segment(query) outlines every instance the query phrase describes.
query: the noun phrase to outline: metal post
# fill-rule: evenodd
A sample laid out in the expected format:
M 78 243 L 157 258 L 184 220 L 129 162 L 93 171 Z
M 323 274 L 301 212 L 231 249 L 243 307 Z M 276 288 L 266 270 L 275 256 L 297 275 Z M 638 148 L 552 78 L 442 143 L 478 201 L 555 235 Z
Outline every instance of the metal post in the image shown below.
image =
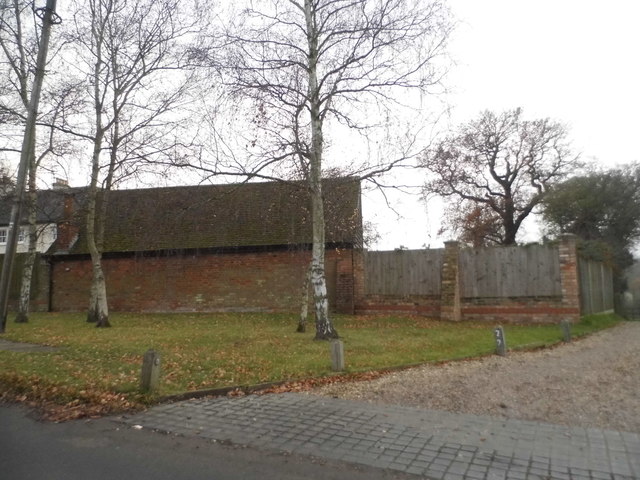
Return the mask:
M 8 234 L 5 255 L 0 278 L 0 333 L 4 333 L 6 325 L 8 310 L 8 301 L 12 269 L 16 251 L 20 220 L 29 160 L 33 152 L 35 141 L 35 129 L 40 97 L 44 76 L 50 37 L 51 25 L 59 23 L 59 17 L 55 14 L 56 0 L 47 0 L 46 7 L 34 12 L 43 19 L 42 30 L 31 96 L 28 109 L 24 135 L 14 197 L 9 224 Z

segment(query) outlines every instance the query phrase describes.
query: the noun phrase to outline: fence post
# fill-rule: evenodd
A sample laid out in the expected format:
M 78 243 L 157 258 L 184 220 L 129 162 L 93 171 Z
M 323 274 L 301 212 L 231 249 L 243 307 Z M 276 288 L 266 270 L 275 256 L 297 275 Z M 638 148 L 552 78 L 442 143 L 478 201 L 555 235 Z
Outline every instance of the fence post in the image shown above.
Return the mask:
M 605 270 L 604 263 L 600 262 L 600 282 L 601 290 L 602 308 L 603 312 L 605 312 L 609 310 L 607 303 L 605 292 L 606 291 L 605 278 Z
M 589 306 L 590 310 L 589 313 L 591 314 L 595 313 L 594 298 L 595 297 L 594 286 L 592 271 L 592 263 L 593 263 L 590 259 L 587 264 L 588 268 L 588 284 Z

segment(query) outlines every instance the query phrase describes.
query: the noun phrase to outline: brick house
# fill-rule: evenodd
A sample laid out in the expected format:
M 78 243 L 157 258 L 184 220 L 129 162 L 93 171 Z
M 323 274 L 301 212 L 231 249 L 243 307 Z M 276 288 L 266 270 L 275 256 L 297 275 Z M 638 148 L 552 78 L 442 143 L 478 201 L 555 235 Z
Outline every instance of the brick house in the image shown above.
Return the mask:
M 105 271 L 110 309 L 116 311 L 157 312 L 184 311 L 298 311 L 303 279 L 310 259 L 311 229 L 308 191 L 302 183 L 264 182 L 227 185 L 210 185 L 121 190 L 109 192 L 103 253 L 103 267 Z M 83 311 L 87 306 L 92 272 L 84 228 L 86 189 L 67 189 L 39 192 L 53 203 L 47 207 L 57 213 L 51 217 L 56 226 L 56 240 L 43 255 L 34 293 L 34 309 L 56 311 Z M 326 226 L 326 271 L 330 304 L 334 311 L 350 313 L 354 310 L 354 296 L 361 280 L 357 280 L 361 255 L 362 223 L 359 181 L 347 178 L 325 180 L 324 187 Z

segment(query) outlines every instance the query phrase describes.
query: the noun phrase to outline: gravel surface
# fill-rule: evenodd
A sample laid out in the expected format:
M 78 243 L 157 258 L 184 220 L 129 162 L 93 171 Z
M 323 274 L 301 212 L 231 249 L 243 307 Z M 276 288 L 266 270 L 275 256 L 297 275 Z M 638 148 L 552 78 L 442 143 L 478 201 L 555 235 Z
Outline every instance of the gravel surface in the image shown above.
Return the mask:
M 311 390 L 311 394 L 369 401 L 375 403 L 423 407 L 423 408 L 547 422 L 572 426 L 593 427 L 640 433 L 640 322 L 626 322 L 618 326 L 573 342 L 548 349 L 529 352 L 510 353 L 507 357 L 492 356 L 475 360 L 453 362 L 442 365 L 427 365 L 389 374 L 375 380 L 334 384 Z

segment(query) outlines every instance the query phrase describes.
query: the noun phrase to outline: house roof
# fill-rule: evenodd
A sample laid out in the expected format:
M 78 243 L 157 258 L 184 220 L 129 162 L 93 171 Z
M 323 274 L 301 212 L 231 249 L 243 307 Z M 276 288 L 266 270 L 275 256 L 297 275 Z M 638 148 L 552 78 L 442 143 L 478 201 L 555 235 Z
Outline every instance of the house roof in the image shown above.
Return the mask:
M 71 192 L 79 192 L 85 189 L 68 189 L 64 190 L 58 189 L 53 190 L 43 190 L 38 192 L 37 197 L 37 206 L 36 210 L 37 214 L 36 221 L 39 224 L 56 223 L 63 217 L 64 199 Z M 10 219 L 14 197 L 10 194 L 0 199 L 0 226 L 8 226 Z M 21 223 L 26 223 L 28 220 L 28 213 L 24 207 L 21 211 Z
M 108 207 L 105 226 L 104 252 L 138 252 L 183 249 L 224 248 L 311 244 L 310 196 L 305 183 L 262 182 L 225 185 L 210 185 L 123 190 L 110 191 L 108 195 Z M 328 179 L 323 182 L 327 243 L 361 245 L 362 229 L 359 181 L 348 178 Z M 78 240 L 69 249 L 55 243 L 50 253 L 88 254 L 84 224 L 86 197 L 86 189 L 69 190 L 75 201 L 74 215 L 71 222 L 79 228 Z M 48 208 L 63 214 L 64 207 Z M 60 202 L 60 196 L 52 196 L 53 201 Z

